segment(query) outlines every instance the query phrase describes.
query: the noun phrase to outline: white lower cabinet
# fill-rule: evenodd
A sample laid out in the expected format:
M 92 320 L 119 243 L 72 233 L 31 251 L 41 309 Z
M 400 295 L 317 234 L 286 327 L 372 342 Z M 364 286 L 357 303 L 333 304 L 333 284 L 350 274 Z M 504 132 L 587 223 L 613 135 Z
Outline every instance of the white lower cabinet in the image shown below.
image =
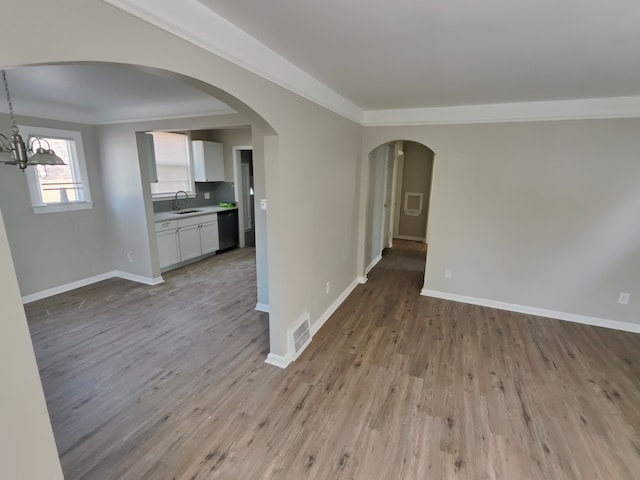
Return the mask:
M 185 261 L 202 255 L 200 241 L 200 228 L 197 226 L 180 227 L 178 231 L 180 248 L 180 261 Z
M 219 248 L 219 239 L 217 213 L 181 219 L 156 222 L 156 234 L 160 267 L 164 268 L 205 255 L 216 252 Z
M 160 269 L 180 262 L 180 252 L 178 232 L 177 229 L 166 231 L 156 232 Z
M 219 248 L 219 239 L 218 224 L 217 219 L 215 222 L 211 222 L 200 225 L 200 235 L 201 251 L 203 255 L 217 251 Z

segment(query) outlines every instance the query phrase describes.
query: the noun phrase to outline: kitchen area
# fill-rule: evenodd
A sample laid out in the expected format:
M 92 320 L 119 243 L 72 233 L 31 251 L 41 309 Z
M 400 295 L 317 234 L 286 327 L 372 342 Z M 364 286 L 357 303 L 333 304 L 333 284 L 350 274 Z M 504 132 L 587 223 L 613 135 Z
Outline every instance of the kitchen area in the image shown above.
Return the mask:
M 139 132 L 138 150 L 141 155 L 146 155 L 149 160 L 151 187 L 153 194 L 153 210 L 160 271 L 164 272 L 190 264 L 239 246 L 239 228 L 238 209 L 234 191 L 233 174 L 229 175 L 225 163 L 225 144 L 210 140 L 215 131 L 188 131 L 184 132 Z

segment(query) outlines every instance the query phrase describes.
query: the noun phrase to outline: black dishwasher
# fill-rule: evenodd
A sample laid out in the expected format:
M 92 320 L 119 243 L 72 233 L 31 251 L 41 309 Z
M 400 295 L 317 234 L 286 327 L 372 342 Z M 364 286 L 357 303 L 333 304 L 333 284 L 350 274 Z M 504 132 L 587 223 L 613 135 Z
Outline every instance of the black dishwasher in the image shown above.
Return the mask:
M 217 212 L 218 221 L 219 239 L 219 249 L 222 250 L 237 246 L 239 241 L 238 222 L 238 214 L 237 210 L 228 210 L 228 211 Z

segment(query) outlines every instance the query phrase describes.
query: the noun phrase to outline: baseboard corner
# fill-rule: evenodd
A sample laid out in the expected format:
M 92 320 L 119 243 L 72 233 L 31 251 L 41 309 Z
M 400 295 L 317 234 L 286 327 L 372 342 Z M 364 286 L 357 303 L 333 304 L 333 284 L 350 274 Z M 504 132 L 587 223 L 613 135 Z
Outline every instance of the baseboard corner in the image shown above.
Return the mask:
M 265 358 L 265 363 L 282 369 L 285 369 L 292 362 L 288 356 L 283 356 L 272 353 L 268 353 L 266 360 Z
M 258 303 L 257 303 L 254 310 L 266 313 L 270 313 L 270 307 L 268 304 Z

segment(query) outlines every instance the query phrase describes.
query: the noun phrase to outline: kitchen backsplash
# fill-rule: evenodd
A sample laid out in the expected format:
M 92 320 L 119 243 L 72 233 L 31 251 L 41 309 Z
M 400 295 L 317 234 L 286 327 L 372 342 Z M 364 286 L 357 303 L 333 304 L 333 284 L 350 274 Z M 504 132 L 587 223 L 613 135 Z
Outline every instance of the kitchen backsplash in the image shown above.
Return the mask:
M 187 203 L 183 194 L 180 195 L 180 203 L 183 208 L 190 208 L 217 205 L 221 202 L 235 202 L 234 187 L 232 182 L 215 182 L 203 183 L 195 182 L 195 188 L 197 196 L 193 198 Z M 153 201 L 153 207 L 155 213 L 174 210 L 173 200 L 172 200 Z M 204 193 L 210 193 L 210 199 L 205 200 Z

